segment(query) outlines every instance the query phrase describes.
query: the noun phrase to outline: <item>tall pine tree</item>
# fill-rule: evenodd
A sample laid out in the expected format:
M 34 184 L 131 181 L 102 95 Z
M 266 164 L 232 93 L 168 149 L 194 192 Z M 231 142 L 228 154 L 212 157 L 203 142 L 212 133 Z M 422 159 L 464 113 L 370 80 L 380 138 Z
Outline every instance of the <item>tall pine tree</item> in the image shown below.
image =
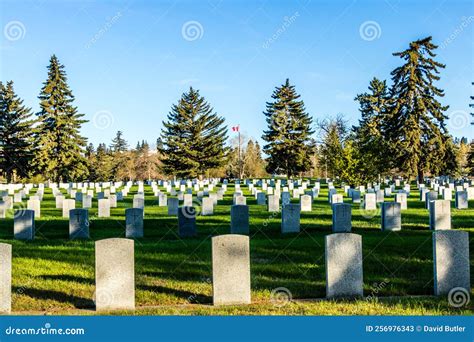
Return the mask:
M 442 168 L 446 151 L 446 145 L 449 139 L 445 123 L 446 117 L 444 113 L 450 106 L 444 106 L 436 99 L 444 96 L 444 91 L 436 86 L 435 82 L 439 80 L 439 72 L 446 66 L 432 59 L 437 55 L 433 51 L 438 47 L 432 43 L 432 38 L 429 37 L 412 42 L 407 50 L 393 54 L 406 62 L 391 72 L 393 83 L 390 94 L 393 101 L 390 107 L 388 117 L 385 123 L 385 129 L 390 139 L 393 155 L 395 159 L 395 165 L 409 177 L 418 177 L 418 181 L 422 181 L 425 173 L 430 172 L 435 173 Z
M 39 123 L 37 127 L 35 156 L 33 163 L 38 173 L 57 182 L 79 180 L 84 179 L 88 173 L 87 162 L 84 155 L 86 143 L 86 139 L 80 135 L 81 125 L 88 121 L 81 119 L 84 115 L 78 113 L 77 108 L 73 105 L 74 97 L 68 85 L 64 67 L 53 54 L 48 67 L 48 78 L 44 83 L 39 96 L 41 110 L 37 114 Z
M 123 132 L 121 131 L 117 131 L 116 135 L 112 140 L 112 142 L 110 146 L 110 150 L 115 153 L 116 152 L 120 153 L 124 152 L 128 150 L 128 145 L 127 141 L 123 138 Z
M 389 99 L 387 86 L 385 81 L 374 78 L 370 83 L 369 88 L 369 92 L 357 95 L 355 100 L 359 102 L 359 109 L 362 117 L 359 121 L 359 126 L 353 128 L 354 138 L 354 145 L 350 148 L 356 148 L 359 152 L 359 156 L 363 159 L 360 165 L 363 169 L 358 170 L 364 175 L 364 180 L 370 181 L 374 181 L 382 174 L 387 171 L 389 167 L 386 142 L 383 130 L 382 131 L 383 124 L 387 110 Z
M 180 177 L 194 177 L 203 176 L 206 171 L 222 166 L 225 162 L 228 149 L 225 145 L 227 137 L 227 128 L 224 124 L 224 118 L 218 116 L 208 102 L 197 91 L 191 87 L 188 92 L 184 93 L 178 103 L 172 106 L 171 110 L 167 117 L 167 121 L 163 122 L 163 126 L 161 137 L 163 143 L 161 150 L 164 173 Z
M 14 176 L 25 177 L 29 174 L 29 165 L 32 157 L 31 144 L 32 125 L 33 121 L 30 119 L 32 115 L 31 109 L 23 105 L 23 101 L 15 94 L 12 80 L 5 85 L 0 81 L 0 170 L 5 177 L 7 182 L 17 181 Z
M 269 173 L 285 174 L 289 178 L 309 170 L 312 166 L 311 159 L 315 152 L 315 143 L 311 136 L 314 132 L 312 128 L 312 119 L 305 110 L 304 102 L 300 99 L 300 95 L 296 93 L 295 87 L 290 85 L 288 78 L 285 83 L 281 87 L 277 87 L 272 95 L 273 101 L 267 102 L 265 114 L 268 127 L 264 132 L 262 138 L 266 143 L 262 150 L 269 156 L 267 160 L 268 163 L 266 168 Z

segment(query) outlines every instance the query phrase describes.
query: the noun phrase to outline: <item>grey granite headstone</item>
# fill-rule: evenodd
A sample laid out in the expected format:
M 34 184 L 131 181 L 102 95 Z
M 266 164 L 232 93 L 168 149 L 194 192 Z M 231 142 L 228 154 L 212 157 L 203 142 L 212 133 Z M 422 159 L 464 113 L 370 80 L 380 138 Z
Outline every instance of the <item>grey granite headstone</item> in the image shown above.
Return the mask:
M 435 295 L 446 295 L 454 288 L 459 287 L 463 288 L 469 292 L 471 291 L 470 278 L 469 233 L 465 231 L 455 230 L 446 230 L 444 231 L 437 231 L 433 233 L 433 250 L 434 272 L 434 291 Z
M 144 234 L 143 229 L 144 225 L 143 214 L 143 209 L 137 208 L 128 208 L 125 210 L 126 222 L 126 238 L 142 238 Z
M 257 193 L 257 205 L 266 205 L 266 194 L 264 192 L 261 192 Z
M 180 237 L 192 237 L 197 235 L 196 224 L 196 209 L 193 207 L 189 207 L 183 206 L 178 208 L 178 232 Z
M 362 236 L 350 233 L 338 233 L 326 235 L 325 240 L 326 279 L 326 298 L 347 297 L 356 297 L 363 296 Z
M 171 216 L 177 216 L 178 214 L 179 201 L 178 198 L 171 197 L 167 199 L 168 215 Z
M 130 239 L 114 238 L 95 241 L 96 285 L 95 302 L 97 311 L 126 309 L 133 310 L 135 307 L 135 282 L 134 259 L 134 241 Z
M 455 205 L 456 209 L 468 209 L 468 195 L 467 191 L 457 191 L 455 195 Z
M 430 202 L 438 199 L 438 192 L 434 191 L 430 191 L 425 194 L 425 196 L 426 208 L 429 209 L 430 207 Z
M 351 232 L 352 226 L 352 208 L 350 204 L 346 203 L 337 203 L 332 205 L 332 233 L 341 233 L 345 232 L 347 233 Z
M 361 192 L 358 190 L 354 190 L 356 189 L 352 190 L 351 195 L 353 204 L 354 203 L 360 203 L 361 201 Z
M 430 206 L 429 218 L 430 226 L 430 230 L 438 230 L 451 229 L 451 201 L 445 200 L 435 200 L 429 202 Z
M 281 193 L 281 196 L 282 206 L 286 206 L 286 205 L 290 204 L 291 199 L 290 194 L 288 191 L 285 191 Z
M 246 205 L 231 205 L 231 234 L 249 234 L 249 207 Z
M 229 234 L 227 235 L 216 236 L 212 238 L 212 257 L 213 305 L 250 304 L 251 300 L 250 283 L 250 261 L 249 240 L 249 236 Z
M 33 210 L 27 210 L 21 209 L 23 210 L 15 210 L 14 217 L 14 238 L 21 240 L 33 240 L 35 235 L 35 219 Z
M 381 216 L 382 224 L 382 231 L 392 231 L 401 230 L 401 204 L 397 202 L 383 202 L 382 205 L 382 212 Z
M 73 209 L 69 211 L 69 235 L 70 239 L 89 239 L 89 217 L 87 209 Z
M 11 292 L 12 270 L 12 245 L 3 243 L 0 243 L 0 313 L 10 314 L 11 310 Z
M 291 203 L 282 207 L 282 216 L 281 229 L 281 233 L 291 233 L 300 232 L 300 210 L 301 212 L 300 204 L 292 204 Z

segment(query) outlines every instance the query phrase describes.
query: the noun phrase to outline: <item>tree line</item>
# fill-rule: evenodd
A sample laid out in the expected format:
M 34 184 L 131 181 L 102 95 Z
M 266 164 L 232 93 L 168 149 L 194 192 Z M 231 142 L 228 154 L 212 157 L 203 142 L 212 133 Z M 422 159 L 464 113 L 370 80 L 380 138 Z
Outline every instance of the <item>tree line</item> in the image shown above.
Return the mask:
M 327 177 L 340 179 L 352 185 L 378 180 L 382 177 L 396 174 L 420 180 L 427 175 L 448 175 L 457 176 L 474 175 L 474 142 L 469 143 L 466 138 L 454 139 L 449 133 L 446 124 L 448 106 L 441 103 L 445 92 L 437 86 L 444 65 L 435 60 L 437 46 L 428 37 L 410 43 L 407 49 L 393 54 L 402 64 L 390 73 L 390 82 L 374 78 L 370 81 L 367 92 L 355 96 L 361 117 L 357 125 L 350 128 L 343 115 L 313 121 L 295 87 L 288 79 L 280 86 L 276 87 L 263 113 L 267 126 L 262 135 L 263 147 L 254 139 L 243 137 L 229 140 L 225 119 L 217 113 L 196 88 L 190 87 L 172 107 L 166 118 L 154 148 L 146 141 L 138 142 L 135 148 L 131 148 L 120 130 L 108 146 L 104 142 L 94 147 L 80 133 L 81 125 L 87 122 L 74 104 L 74 97 L 68 85 L 65 69 L 56 56 L 52 55 L 47 68 L 48 74 L 38 96 L 40 111 L 34 114 L 15 93 L 12 81 L 0 82 L 0 172 L 5 181 L 76 181 L 139 180 L 173 177 L 264 177 L 270 175 Z

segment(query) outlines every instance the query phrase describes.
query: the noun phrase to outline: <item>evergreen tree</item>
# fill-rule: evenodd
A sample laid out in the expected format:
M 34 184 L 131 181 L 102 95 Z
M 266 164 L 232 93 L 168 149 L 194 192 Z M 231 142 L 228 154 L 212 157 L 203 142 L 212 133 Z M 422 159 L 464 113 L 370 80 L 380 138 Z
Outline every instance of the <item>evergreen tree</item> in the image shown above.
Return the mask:
M 303 172 L 308 171 L 311 167 L 311 158 L 315 152 L 315 144 L 311 136 L 314 132 L 311 127 L 312 123 L 312 119 L 305 110 L 304 102 L 300 100 L 300 95 L 296 93 L 294 86 L 290 85 L 288 78 L 285 83 L 280 87 L 276 88 L 272 95 L 273 102 L 267 102 L 265 114 L 268 127 L 261 138 L 267 143 L 263 148 L 264 152 L 269 155 L 267 169 L 269 173 L 285 174 L 289 177 L 297 175 Z
M 346 139 L 346 127 L 343 119 L 341 116 L 334 120 L 324 121 L 317 123 L 322 133 L 322 141 L 319 149 L 320 161 L 324 176 L 332 178 L 340 177 L 343 169 L 345 167 L 344 162 L 344 143 Z
M 97 147 L 96 151 L 93 155 L 91 159 L 90 168 L 90 179 L 94 181 L 110 181 L 115 178 L 115 174 L 113 173 L 114 159 L 111 153 L 107 148 L 106 144 L 100 143 Z
M 32 157 L 31 144 L 32 122 L 30 118 L 32 116 L 31 109 L 23 105 L 23 101 L 15 94 L 12 80 L 5 85 L 0 81 L 0 170 L 5 177 L 8 183 L 15 181 L 14 176 L 25 177 L 28 175 L 30 162 Z
M 474 103 L 469 104 L 470 107 L 473 108 L 474 108 Z M 473 102 L 474 100 L 474 96 L 472 96 L 470 97 Z M 473 125 L 474 125 L 474 120 L 470 123 Z M 472 114 L 470 115 L 474 117 L 474 113 L 470 113 Z M 471 84 L 474 85 L 474 82 Z
M 474 139 L 470 144 L 470 150 L 468 154 L 467 159 L 466 168 L 468 175 L 473 176 L 474 176 Z
M 165 173 L 181 177 L 195 177 L 204 175 L 207 170 L 223 166 L 229 149 L 224 145 L 227 138 L 227 128 L 224 124 L 224 118 L 218 116 L 206 100 L 195 90 L 191 87 L 189 91 L 183 94 L 177 105 L 172 106 L 171 110 L 167 117 L 168 121 L 163 122 L 162 136 L 163 146 L 161 150 L 163 167 Z
M 86 144 L 86 139 L 80 135 L 81 125 L 87 121 L 81 118 L 85 115 L 77 113 L 77 108 L 73 105 L 74 97 L 68 85 L 64 66 L 59 63 L 57 57 L 52 55 L 48 68 L 48 76 L 39 95 L 41 112 L 37 113 L 39 124 L 37 128 L 35 157 L 33 163 L 38 173 L 50 178 L 57 182 L 84 179 L 88 174 L 87 163 L 84 154 L 84 148 Z
M 127 141 L 123 138 L 123 132 L 121 131 L 117 131 L 115 138 L 112 141 L 111 146 L 110 144 L 110 149 L 112 152 L 116 152 L 120 153 L 124 152 L 128 150 L 128 145 Z
M 446 149 L 446 144 L 449 140 L 445 123 L 446 117 L 444 113 L 449 107 L 443 105 L 436 99 L 444 96 L 444 91 L 433 84 L 440 79 L 439 74 L 444 65 L 432 59 L 437 55 L 433 51 L 438 47 L 432 43 L 432 38 L 428 37 L 423 39 L 412 42 L 407 50 L 393 54 L 406 62 L 391 72 L 393 84 L 390 93 L 392 100 L 384 129 L 391 142 L 391 153 L 395 158 L 396 164 L 409 178 L 415 176 L 421 182 L 426 172 L 436 173 L 437 169 L 443 168 Z
M 358 149 L 361 160 L 359 172 L 363 173 L 367 181 L 374 181 L 389 168 L 389 159 L 390 155 L 386 153 L 387 146 L 383 130 L 382 129 L 386 113 L 389 100 L 386 82 L 375 78 L 370 82 L 369 89 L 369 93 L 358 94 L 355 100 L 359 102 L 359 108 L 362 117 L 359 121 L 359 126 L 353 128 L 354 138 L 354 148 Z

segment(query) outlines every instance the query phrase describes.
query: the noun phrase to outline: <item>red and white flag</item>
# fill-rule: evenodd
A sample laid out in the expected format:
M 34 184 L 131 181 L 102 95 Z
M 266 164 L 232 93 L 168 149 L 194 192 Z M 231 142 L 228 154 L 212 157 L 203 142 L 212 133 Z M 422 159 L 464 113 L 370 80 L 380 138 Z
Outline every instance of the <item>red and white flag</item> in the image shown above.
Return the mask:
M 233 132 L 238 132 L 239 130 L 239 125 L 235 126 L 233 126 L 232 129 Z

